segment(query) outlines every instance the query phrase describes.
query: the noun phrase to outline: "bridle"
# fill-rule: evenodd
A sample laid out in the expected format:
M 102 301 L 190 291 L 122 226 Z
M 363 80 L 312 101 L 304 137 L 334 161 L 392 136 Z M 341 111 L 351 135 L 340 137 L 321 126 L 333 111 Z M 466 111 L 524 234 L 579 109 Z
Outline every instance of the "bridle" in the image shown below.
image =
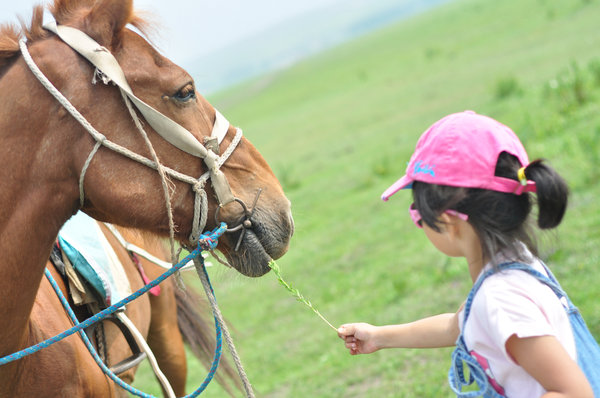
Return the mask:
M 172 236 L 174 227 L 172 217 L 166 175 L 191 185 L 195 194 L 192 230 L 189 240 L 195 245 L 206 225 L 208 204 L 205 185 L 209 178 L 219 204 L 218 210 L 233 202 L 240 204 L 245 212 L 239 225 L 231 229 L 230 232 L 253 227 L 249 219 L 252 214 L 241 200 L 233 195 L 227 178 L 220 168 L 234 151 L 242 137 L 242 130 L 236 127 L 236 133 L 230 144 L 222 155 L 218 155 L 218 147 L 229 131 L 229 121 L 215 109 L 216 114 L 211 136 L 204 139 L 206 144 L 210 149 L 198 141 L 191 132 L 150 106 L 134 95 L 116 58 L 106 49 L 83 32 L 75 28 L 50 22 L 43 27 L 54 33 L 63 41 L 95 66 L 93 85 L 99 77 L 104 84 L 112 83 L 118 87 L 132 117 L 138 129 L 144 136 L 155 159 L 151 160 L 107 139 L 104 135 L 98 132 L 47 78 L 36 65 L 28 51 L 24 39 L 19 42 L 23 58 L 32 72 L 41 83 L 92 136 L 96 142 L 84 165 L 79 179 L 80 205 L 83 206 L 84 200 L 83 184 L 86 170 L 99 147 L 103 146 L 156 170 L 161 174 L 166 197 Z M 208 170 L 197 178 L 176 171 L 160 163 L 141 124 L 133 106 L 142 114 L 148 124 L 162 137 L 177 148 L 203 160 Z

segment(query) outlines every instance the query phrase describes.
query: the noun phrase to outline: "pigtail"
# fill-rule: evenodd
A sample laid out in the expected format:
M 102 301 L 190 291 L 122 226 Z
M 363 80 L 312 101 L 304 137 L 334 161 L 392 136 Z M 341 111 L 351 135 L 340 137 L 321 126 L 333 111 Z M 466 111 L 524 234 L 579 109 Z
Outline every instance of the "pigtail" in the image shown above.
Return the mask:
M 554 169 L 544 163 L 541 158 L 530 163 L 525 169 L 525 174 L 526 178 L 536 183 L 538 211 L 538 226 L 542 229 L 546 229 L 553 228 L 559 225 L 564 215 L 567 205 L 569 190 L 566 182 Z

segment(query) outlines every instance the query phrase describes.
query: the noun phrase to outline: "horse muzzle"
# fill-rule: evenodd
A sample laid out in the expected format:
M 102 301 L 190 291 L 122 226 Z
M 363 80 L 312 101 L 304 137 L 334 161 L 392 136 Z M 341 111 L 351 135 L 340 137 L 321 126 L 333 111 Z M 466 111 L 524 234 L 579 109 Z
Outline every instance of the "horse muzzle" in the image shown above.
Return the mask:
M 231 226 L 220 241 L 224 243 L 223 247 L 219 247 L 227 259 L 230 265 L 244 275 L 251 277 L 258 277 L 267 273 L 270 269 L 268 263 L 273 259 L 278 259 L 286 253 L 289 247 L 289 243 L 294 231 L 294 223 L 291 213 L 289 201 L 284 197 L 275 204 L 271 202 L 268 207 L 259 202 L 261 191 L 259 190 L 250 208 L 240 199 L 235 200 L 242 212 L 234 221 L 227 223 Z M 222 213 L 218 210 L 214 217 L 218 220 Z M 227 206 L 234 206 L 233 202 Z

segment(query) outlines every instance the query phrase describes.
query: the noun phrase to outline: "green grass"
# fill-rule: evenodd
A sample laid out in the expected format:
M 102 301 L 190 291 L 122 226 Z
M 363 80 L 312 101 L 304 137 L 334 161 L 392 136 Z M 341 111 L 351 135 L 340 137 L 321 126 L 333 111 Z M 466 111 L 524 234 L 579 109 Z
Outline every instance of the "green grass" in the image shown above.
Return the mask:
M 464 261 L 446 258 L 432 247 L 422 233 L 413 226 L 406 211 L 411 195 L 399 193 L 387 204 L 378 199 L 382 191 L 403 173 L 418 137 L 432 122 L 451 112 L 472 109 L 491 116 L 512 127 L 525 144 L 531 159 L 545 157 L 569 182 L 572 192 L 567 216 L 557 232 L 540 236 L 544 257 L 580 309 L 595 337 L 600 339 L 600 307 L 597 303 L 600 280 L 600 147 L 600 29 L 600 5 L 598 1 L 526 0 L 499 1 L 460 0 L 334 49 L 288 69 L 208 98 L 235 124 L 241 126 L 274 169 L 293 205 L 296 230 L 288 255 L 277 261 L 285 277 L 335 325 L 356 320 L 379 324 L 406 322 L 441 312 L 455 311 L 468 293 L 470 282 Z M 209 270 L 223 314 L 233 325 L 232 335 L 258 397 L 451 397 L 446 379 L 450 350 L 391 350 L 351 358 L 334 332 L 281 287 L 272 273 L 260 279 L 247 279 L 220 266 Z M 189 384 L 190 390 L 202 382 L 206 371 L 192 360 Z M 226 397 L 217 384 L 211 384 L 203 397 Z M 141 384 L 153 388 L 147 374 L 140 372 Z

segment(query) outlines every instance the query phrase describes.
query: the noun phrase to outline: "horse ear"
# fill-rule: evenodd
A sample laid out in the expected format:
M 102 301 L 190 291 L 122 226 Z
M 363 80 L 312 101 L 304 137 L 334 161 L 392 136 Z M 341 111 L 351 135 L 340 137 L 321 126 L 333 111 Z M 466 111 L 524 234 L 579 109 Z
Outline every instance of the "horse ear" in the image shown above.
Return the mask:
M 107 47 L 111 47 L 119 41 L 122 32 L 124 28 L 133 18 L 133 0 L 98 0 L 86 17 L 86 27 L 89 35 L 101 44 Z

